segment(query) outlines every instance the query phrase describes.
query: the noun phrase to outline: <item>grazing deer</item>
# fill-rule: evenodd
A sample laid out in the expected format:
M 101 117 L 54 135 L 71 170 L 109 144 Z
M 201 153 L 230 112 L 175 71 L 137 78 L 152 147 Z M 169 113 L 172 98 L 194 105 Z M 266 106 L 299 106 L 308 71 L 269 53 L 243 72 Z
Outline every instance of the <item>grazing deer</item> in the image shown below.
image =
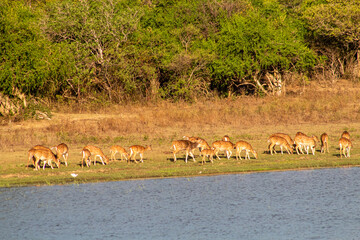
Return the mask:
M 53 169 L 52 162 L 53 161 L 55 162 L 58 168 L 60 168 L 60 164 L 59 160 L 55 157 L 54 153 L 49 149 L 39 149 L 41 148 L 35 149 L 33 148 L 28 151 L 28 161 L 35 159 L 34 162 L 35 169 L 33 170 L 37 170 L 41 167 L 39 167 L 39 163 L 40 161 L 44 161 L 44 164 L 43 169 L 45 169 L 46 163 Z
M 230 141 L 230 137 L 228 135 L 224 135 L 222 139 L 222 141 Z
M 241 161 L 242 160 L 241 155 L 241 153 L 244 149 L 246 153 L 245 157 L 245 161 L 247 157 L 250 160 L 249 152 L 251 152 L 257 160 L 258 155 L 257 153 L 248 142 L 244 141 L 239 141 L 235 144 L 236 150 L 236 160 L 238 160 L 238 155 Z
M 35 145 L 35 146 L 30 149 L 30 150 L 34 149 L 47 150 L 51 151 L 50 148 L 46 147 L 42 145 Z M 35 161 L 36 161 L 35 157 L 30 158 L 29 156 L 28 160 L 27 169 L 30 163 L 31 162 L 32 162 L 34 167 L 35 167 Z
M 341 136 L 341 138 L 346 138 L 350 140 L 350 136 L 349 132 L 345 131 L 344 131 Z
M 125 160 L 128 160 L 129 154 L 125 149 L 125 148 L 122 147 L 118 145 L 113 145 L 112 147 L 111 145 L 110 151 L 111 155 L 110 160 L 115 161 L 116 159 L 115 157 L 117 153 L 120 153 L 121 161 L 122 161 L 124 156 Z
M 272 134 L 269 138 L 270 138 L 274 136 L 278 136 L 283 138 L 287 141 L 290 146 L 293 146 L 294 142 L 291 137 L 287 134 L 283 133 L 276 133 Z M 275 144 L 274 147 L 273 145 L 274 149 L 273 150 L 275 151 Z
M 325 153 L 327 149 L 328 154 L 329 153 L 328 142 L 328 138 L 329 138 L 327 133 L 323 133 L 320 138 L 321 142 L 321 153 Z
M 91 159 L 90 161 L 91 153 L 88 149 L 84 148 L 80 153 L 82 154 L 82 161 L 81 165 L 83 169 L 84 162 L 85 162 L 87 167 L 90 167 Z
M 187 163 L 188 157 L 189 154 L 193 159 L 194 162 L 196 162 L 193 152 L 192 153 L 193 149 L 197 148 L 199 144 L 198 142 L 192 142 L 189 140 L 176 140 L 172 142 L 172 146 L 174 158 L 174 162 L 176 162 L 177 159 L 175 154 L 182 150 L 186 150 L 186 154 L 185 163 Z
M 206 163 L 205 162 L 206 157 L 208 157 L 211 163 L 213 163 L 213 157 L 215 154 L 215 149 L 213 148 L 209 148 L 211 149 L 203 149 L 201 152 L 202 157 L 203 155 L 202 160 L 202 164 Z
M 319 141 L 317 137 L 315 136 L 310 137 L 305 135 L 297 135 L 294 140 L 294 141 L 296 145 L 296 150 L 297 154 L 301 154 L 299 153 L 299 149 L 301 153 L 304 154 L 303 150 L 302 152 L 302 148 L 303 146 L 306 151 L 308 155 L 309 152 L 309 148 L 311 148 L 313 156 L 314 154 L 315 156 L 315 151 L 316 143 Z
M 350 157 L 350 151 L 352 147 L 352 145 L 351 140 L 345 137 L 341 137 L 339 140 L 340 153 L 340 157 L 342 158 L 342 154 L 346 157 Z
M 274 151 L 276 155 L 276 151 L 274 150 L 276 145 L 280 146 L 281 152 L 282 155 L 283 153 L 283 147 L 289 153 L 287 154 L 292 154 L 293 146 L 289 144 L 287 140 L 285 138 L 278 136 L 270 136 L 268 140 L 269 146 L 268 145 L 269 151 L 270 152 L 272 156 Z
M 102 150 L 98 147 L 91 145 L 87 145 L 89 146 L 85 146 L 84 149 L 87 149 L 91 154 L 92 155 L 94 156 L 94 165 L 96 165 L 96 158 L 99 157 L 103 165 L 108 164 L 109 164 L 109 158 L 105 155 L 104 154 Z M 105 159 L 105 164 L 104 162 Z
M 131 160 L 132 155 L 133 157 L 133 159 L 135 163 L 137 163 L 136 158 L 136 156 L 139 152 L 140 158 L 140 160 L 143 164 L 143 155 L 146 150 L 152 150 L 151 146 L 147 146 L 145 147 L 138 145 L 134 145 L 129 148 L 130 150 L 130 155 L 128 160 L 127 161 Z
M 65 163 L 66 166 L 68 166 L 67 159 L 68 161 L 68 153 L 69 149 L 67 145 L 64 143 L 62 143 L 58 145 L 51 148 L 51 150 L 55 150 L 56 154 L 56 156 L 60 161 L 60 157 L 63 156 Z
M 218 154 L 219 151 L 225 151 L 227 159 L 231 159 L 230 158 L 232 154 L 232 152 L 231 150 L 235 148 L 235 146 L 232 142 L 228 141 L 224 141 L 220 140 L 221 141 L 217 141 L 213 142 L 212 146 L 215 150 L 215 154 L 218 159 L 220 160 L 220 158 Z

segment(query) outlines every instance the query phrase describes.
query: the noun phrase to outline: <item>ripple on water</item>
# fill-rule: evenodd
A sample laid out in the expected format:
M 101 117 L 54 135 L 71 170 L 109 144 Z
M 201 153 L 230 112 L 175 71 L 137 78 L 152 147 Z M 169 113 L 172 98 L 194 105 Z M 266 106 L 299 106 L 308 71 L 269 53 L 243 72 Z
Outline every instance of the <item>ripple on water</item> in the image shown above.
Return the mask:
M 360 200 L 359 187 L 360 168 L 338 169 L 260 173 L 189 178 L 158 179 L 73 185 L 14 188 L 0 188 L 0 239 L 172 239 L 358 239 L 360 235 L 359 198 Z

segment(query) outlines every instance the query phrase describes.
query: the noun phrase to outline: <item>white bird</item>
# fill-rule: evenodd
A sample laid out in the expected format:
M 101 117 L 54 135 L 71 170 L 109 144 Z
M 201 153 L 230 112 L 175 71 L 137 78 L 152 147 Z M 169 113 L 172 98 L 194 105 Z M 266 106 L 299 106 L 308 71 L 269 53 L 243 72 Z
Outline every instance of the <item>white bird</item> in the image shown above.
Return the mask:
M 71 176 L 75 178 L 76 176 L 77 178 L 78 174 L 72 173 L 71 172 Z

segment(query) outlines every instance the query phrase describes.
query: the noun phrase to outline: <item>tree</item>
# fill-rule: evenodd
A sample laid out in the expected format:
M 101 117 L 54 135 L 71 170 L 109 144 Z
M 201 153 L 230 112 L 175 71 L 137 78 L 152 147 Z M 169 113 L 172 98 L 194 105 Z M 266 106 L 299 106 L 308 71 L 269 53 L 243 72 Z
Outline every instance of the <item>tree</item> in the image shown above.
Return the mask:
M 301 11 L 302 16 L 306 24 L 307 29 L 309 29 L 315 45 L 319 51 L 328 57 L 330 66 L 332 66 L 332 70 L 337 72 L 339 75 L 343 75 L 346 67 L 345 65 L 350 65 L 357 59 L 356 70 L 356 76 L 360 78 L 360 7 L 359 9 L 360 1 L 358 0 L 348 0 L 344 1 L 330 0 L 325 0 L 321 1 L 317 0 L 308 0 L 303 3 Z
M 253 86 L 245 88 L 254 91 L 267 92 L 267 89 L 274 90 L 273 86 L 280 85 L 274 81 L 265 81 L 264 77 L 270 73 L 289 71 L 307 71 L 314 67 L 317 61 L 315 53 L 306 46 L 304 39 L 295 20 L 290 18 L 282 8 L 274 1 L 264 2 L 258 1 L 256 6 L 251 7 L 245 12 L 241 14 L 236 14 L 228 19 L 224 19 L 221 23 L 221 30 L 213 45 L 216 52 L 217 58 L 212 65 L 213 70 L 214 88 L 233 90 L 230 88 L 237 89 L 243 86 Z

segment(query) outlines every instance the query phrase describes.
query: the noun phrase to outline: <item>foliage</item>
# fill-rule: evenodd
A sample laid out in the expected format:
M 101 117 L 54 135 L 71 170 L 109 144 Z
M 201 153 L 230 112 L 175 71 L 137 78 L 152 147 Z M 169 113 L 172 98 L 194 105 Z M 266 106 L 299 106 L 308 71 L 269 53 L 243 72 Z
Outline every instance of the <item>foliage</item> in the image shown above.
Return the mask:
M 42 13 L 37 10 L 33 10 L 19 1 L 11 1 L 6 0 L 0 2 L 0 32 L 2 36 L 0 39 L 0 54 L 1 58 L 0 65 L 0 91 L 9 96 L 13 96 L 15 87 L 28 95 L 41 96 L 45 96 L 49 97 L 57 94 L 61 87 L 60 82 L 66 78 L 71 69 L 68 56 L 62 50 L 62 46 L 53 44 L 46 39 L 41 33 L 41 26 L 38 22 Z
M 262 4 L 260 8 L 253 8 L 242 14 L 237 14 L 232 17 L 221 22 L 221 30 L 214 44 L 216 53 L 219 57 L 213 63 L 214 73 L 214 77 L 217 81 L 215 86 L 226 88 L 233 83 L 235 84 L 241 84 L 250 80 L 254 75 L 263 74 L 268 71 L 278 70 L 285 71 L 289 70 L 296 71 L 305 71 L 313 68 L 317 62 L 315 54 L 306 45 L 302 35 L 296 22 L 288 16 L 281 6 L 273 2 Z
M 359 0 L 348 0 L 344 1 L 330 0 L 318 1 L 320 0 L 307 0 L 302 5 L 301 15 L 304 20 L 305 25 L 309 32 L 315 49 L 328 57 L 328 62 L 327 64 L 335 74 L 342 75 L 345 73 L 346 65 L 351 66 L 356 59 L 359 59 L 360 55 L 359 51 L 360 31 L 360 15 Z M 357 72 L 355 77 L 360 78 L 360 72 Z M 353 67 L 358 68 L 359 62 Z
M 66 0 L 44 1 L 15 1 L 5 0 L 0 2 L 0 92 L 11 97 L 15 87 L 28 96 L 43 97 L 58 100 L 72 99 L 79 101 L 112 102 L 155 100 L 160 98 L 191 101 L 203 96 L 225 95 L 230 91 L 252 93 L 264 91 L 269 86 L 264 76 L 270 72 L 295 72 L 307 75 L 316 70 L 323 52 L 318 49 L 337 49 L 338 55 L 344 55 L 347 50 L 357 50 L 359 41 L 359 9 L 355 7 L 359 1 L 311 0 L 304 1 L 260 0 L 181 0 L 177 1 L 161 0 L 152 1 L 108 0 L 90 0 L 76 1 Z M 348 64 L 357 57 L 352 54 L 343 65 Z

